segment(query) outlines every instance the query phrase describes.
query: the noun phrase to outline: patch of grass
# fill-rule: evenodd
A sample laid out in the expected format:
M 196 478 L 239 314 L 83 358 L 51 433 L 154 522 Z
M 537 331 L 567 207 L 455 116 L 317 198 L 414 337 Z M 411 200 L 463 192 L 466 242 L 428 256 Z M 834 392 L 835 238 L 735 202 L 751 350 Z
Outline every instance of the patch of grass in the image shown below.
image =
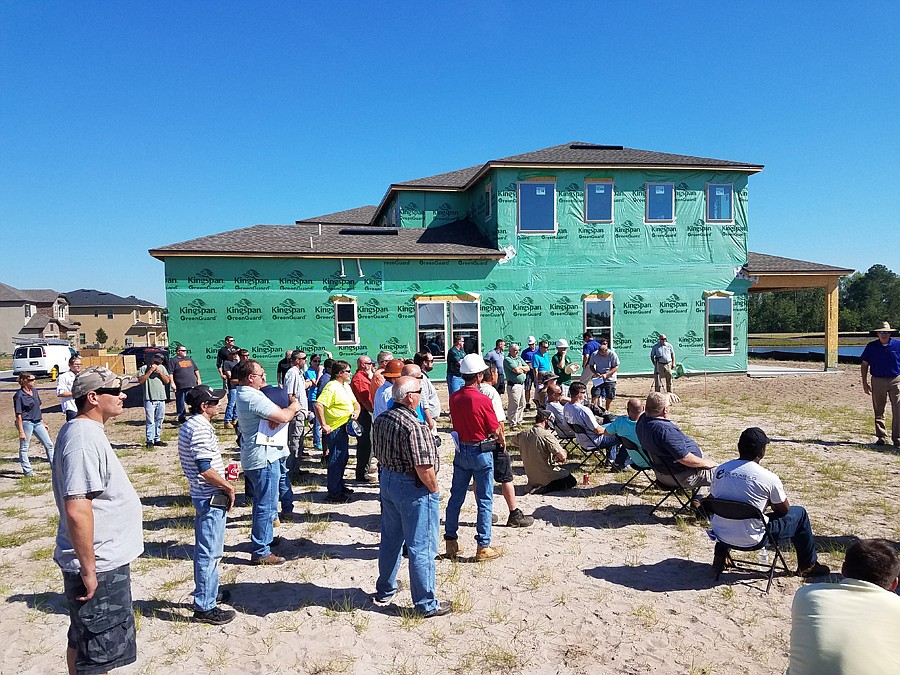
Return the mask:
M 545 572 L 538 572 L 524 577 L 524 585 L 528 590 L 535 591 L 547 584 L 553 582 L 553 576 Z
M 193 579 L 193 574 L 192 572 L 168 579 L 160 585 L 160 589 L 164 592 L 171 592 L 188 581 Z
M 471 611 L 474 605 L 474 600 L 471 593 L 465 589 L 458 589 L 451 600 L 451 604 L 454 612 L 459 613 L 467 613 Z
M 10 533 L 0 534 L 0 549 L 9 548 L 14 548 L 23 545 L 43 536 L 42 531 L 44 528 L 36 524 L 32 523 Z
M 644 628 L 650 628 L 656 625 L 659 622 L 654 606 L 650 604 L 641 604 L 635 606 L 632 610 L 632 614 L 638 619 Z
M 11 519 L 19 519 L 28 514 L 29 512 L 28 510 L 22 507 L 18 506 L 11 506 L 0 509 L 0 513 L 5 517 Z
M 407 630 L 411 630 L 420 627 L 425 620 L 423 615 L 411 608 L 401 607 L 399 610 L 400 627 Z
M 30 555 L 30 559 L 36 561 L 53 559 L 52 558 L 55 548 L 54 546 L 50 546 L 46 547 L 41 547 L 33 551 Z
M 310 535 L 315 534 L 324 534 L 331 527 L 331 518 L 327 513 L 320 516 L 310 516 L 310 517 L 306 524 L 307 531 Z
M 505 606 L 498 603 L 492 607 L 488 615 L 488 619 L 490 623 L 504 623 L 507 619 L 508 615 L 506 611 L 504 611 Z

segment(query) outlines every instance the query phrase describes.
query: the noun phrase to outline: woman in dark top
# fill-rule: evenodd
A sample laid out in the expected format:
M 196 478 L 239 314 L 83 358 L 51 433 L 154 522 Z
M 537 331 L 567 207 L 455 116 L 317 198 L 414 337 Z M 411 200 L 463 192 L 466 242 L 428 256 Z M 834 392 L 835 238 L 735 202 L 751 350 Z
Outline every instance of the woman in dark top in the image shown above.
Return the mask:
M 49 428 L 42 422 L 41 401 L 35 386 L 35 376 L 31 374 L 21 374 L 18 379 L 21 388 L 14 394 L 13 399 L 16 424 L 20 439 L 19 458 L 22 469 L 25 476 L 30 476 L 34 473 L 29 460 L 28 452 L 31 438 L 33 433 L 44 446 L 48 462 L 52 462 L 54 447 L 49 435 Z

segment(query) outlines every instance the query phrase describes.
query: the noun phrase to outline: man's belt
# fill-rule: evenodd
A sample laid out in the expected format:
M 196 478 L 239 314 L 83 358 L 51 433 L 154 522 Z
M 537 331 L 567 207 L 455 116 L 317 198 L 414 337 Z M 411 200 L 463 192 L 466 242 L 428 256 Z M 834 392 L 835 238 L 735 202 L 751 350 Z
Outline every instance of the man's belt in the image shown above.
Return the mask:
M 485 439 L 478 441 L 460 441 L 460 446 L 476 447 L 483 451 L 490 449 L 492 452 L 496 444 L 496 439 Z M 490 445 L 490 448 L 485 448 L 486 445 Z

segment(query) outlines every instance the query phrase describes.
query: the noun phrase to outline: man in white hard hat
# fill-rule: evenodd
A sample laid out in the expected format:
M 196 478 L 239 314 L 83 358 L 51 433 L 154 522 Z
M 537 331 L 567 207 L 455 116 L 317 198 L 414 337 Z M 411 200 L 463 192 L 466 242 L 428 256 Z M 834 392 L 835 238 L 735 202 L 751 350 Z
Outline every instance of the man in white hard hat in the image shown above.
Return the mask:
M 557 383 L 561 386 L 567 386 L 571 383 L 572 373 L 567 368 L 570 364 L 575 363 L 568 355 L 568 350 L 569 346 L 566 339 L 559 339 L 556 343 L 557 354 L 551 358 L 551 365 L 554 373 L 558 378 Z

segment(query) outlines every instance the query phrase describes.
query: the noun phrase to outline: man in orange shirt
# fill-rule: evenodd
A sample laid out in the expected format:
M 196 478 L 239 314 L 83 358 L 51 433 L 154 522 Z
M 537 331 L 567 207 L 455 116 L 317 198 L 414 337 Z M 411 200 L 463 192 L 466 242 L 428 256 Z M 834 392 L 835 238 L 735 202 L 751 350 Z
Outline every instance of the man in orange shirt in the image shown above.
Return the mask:
M 373 403 L 372 393 L 370 387 L 375 364 L 370 357 L 363 355 L 357 359 L 357 369 L 350 382 L 350 387 L 359 404 L 361 410 L 358 420 L 363 429 L 363 434 L 356 441 L 356 465 L 355 476 L 357 481 L 377 482 L 376 477 L 368 475 L 368 469 L 371 458 L 371 434 Z

